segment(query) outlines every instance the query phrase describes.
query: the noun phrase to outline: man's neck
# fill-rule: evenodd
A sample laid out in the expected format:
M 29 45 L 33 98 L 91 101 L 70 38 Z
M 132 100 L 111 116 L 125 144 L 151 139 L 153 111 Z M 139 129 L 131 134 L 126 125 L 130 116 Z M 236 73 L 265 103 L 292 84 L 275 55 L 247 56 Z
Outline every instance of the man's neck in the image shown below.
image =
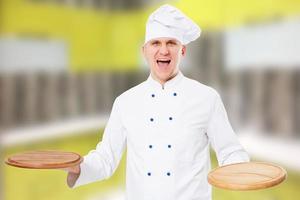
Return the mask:
M 153 79 L 160 83 L 163 89 L 164 89 L 164 86 L 166 82 L 174 78 L 175 76 L 176 78 L 176 76 L 179 72 L 179 71 L 178 69 L 175 73 L 170 76 L 167 80 L 163 80 L 159 79 L 154 75 L 152 73 L 150 74 Z

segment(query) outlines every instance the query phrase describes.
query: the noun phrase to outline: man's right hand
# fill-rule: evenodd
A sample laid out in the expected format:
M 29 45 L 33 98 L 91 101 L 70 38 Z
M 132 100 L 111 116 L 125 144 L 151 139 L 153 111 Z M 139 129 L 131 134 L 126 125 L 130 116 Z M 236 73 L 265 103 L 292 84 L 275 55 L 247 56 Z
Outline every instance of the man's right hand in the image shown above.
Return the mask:
M 76 181 L 78 178 L 80 174 L 80 164 L 72 167 L 64 168 L 63 170 L 67 172 L 68 172 L 67 181 L 68 186 L 71 188 L 75 185 Z

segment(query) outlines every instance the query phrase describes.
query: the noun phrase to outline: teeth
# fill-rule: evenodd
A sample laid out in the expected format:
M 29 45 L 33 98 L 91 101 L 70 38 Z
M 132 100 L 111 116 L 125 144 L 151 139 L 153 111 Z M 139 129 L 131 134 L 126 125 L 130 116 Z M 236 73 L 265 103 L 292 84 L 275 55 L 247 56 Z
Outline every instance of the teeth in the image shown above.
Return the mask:
M 170 60 L 157 60 L 157 62 L 170 63 Z

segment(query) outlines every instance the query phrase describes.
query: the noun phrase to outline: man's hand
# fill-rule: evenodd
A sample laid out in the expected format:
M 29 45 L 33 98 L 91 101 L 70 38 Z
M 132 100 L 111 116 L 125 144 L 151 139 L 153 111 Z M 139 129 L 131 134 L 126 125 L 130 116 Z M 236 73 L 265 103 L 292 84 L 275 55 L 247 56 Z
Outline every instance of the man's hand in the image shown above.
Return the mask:
M 71 188 L 75 185 L 76 181 L 78 178 L 80 174 L 80 165 L 77 165 L 75 166 L 62 169 L 67 172 L 68 172 L 67 181 L 68 186 Z

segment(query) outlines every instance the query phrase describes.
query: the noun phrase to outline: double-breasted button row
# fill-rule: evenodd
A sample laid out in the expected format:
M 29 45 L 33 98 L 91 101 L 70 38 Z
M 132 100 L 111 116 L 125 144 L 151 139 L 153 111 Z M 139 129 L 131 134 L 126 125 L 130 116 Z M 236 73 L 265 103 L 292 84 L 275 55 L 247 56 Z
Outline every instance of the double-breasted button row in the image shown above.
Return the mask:
M 165 176 L 170 176 L 172 175 L 170 171 L 165 171 L 167 172 L 161 172 L 165 174 Z M 151 144 L 148 145 L 149 151 L 151 150 L 149 149 L 155 149 L 155 145 Z M 174 120 L 173 116 L 169 116 L 167 119 L 170 121 L 173 121 Z M 172 145 L 170 144 L 168 144 L 164 147 L 170 149 L 172 148 Z M 147 176 L 149 176 L 149 177 L 153 175 L 151 171 L 149 171 L 148 173 L 147 171 Z M 150 122 L 154 122 L 156 120 L 152 117 L 149 118 Z M 151 95 L 151 99 L 152 98 L 154 99 L 156 96 L 156 94 L 152 93 Z M 178 95 L 175 91 L 174 93 L 173 91 L 172 96 L 176 97 Z

